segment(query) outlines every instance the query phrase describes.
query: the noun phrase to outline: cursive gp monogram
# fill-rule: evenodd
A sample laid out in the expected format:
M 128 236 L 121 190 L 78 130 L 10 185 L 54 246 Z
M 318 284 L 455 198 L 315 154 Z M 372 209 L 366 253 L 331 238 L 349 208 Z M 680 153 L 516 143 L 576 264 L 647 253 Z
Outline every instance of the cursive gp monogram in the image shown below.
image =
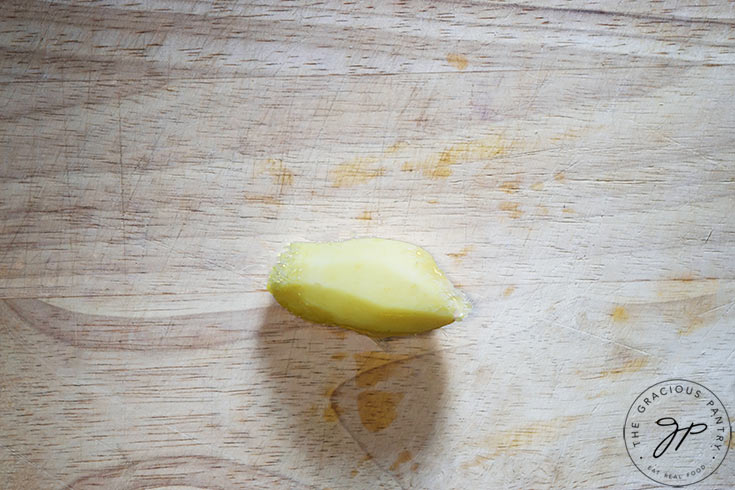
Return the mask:
M 674 430 L 665 437 L 653 451 L 653 457 L 656 458 L 663 456 L 679 433 L 683 431 L 683 435 L 674 449 L 677 452 L 689 434 L 699 434 L 707 430 L 707 424 L 703 423 L 692 423 L 687 427 L 679 428 L 678 422 L 672 417 L 664 417 L 657 420 L 656 424 L 664 427 L 675 426 Z
M 726 457 L 732 436 L 729 418 L 725 407 L 714 393 L 699 383 L 682 379 L 672 379 L 650 386 L 635 399 L 626 416 L 623 434 L 626 449 L 631 460 L 637 469 L 647 477 L 660 484 L 681 487 L 701 481 L 714 473 Z M 725 477 L 720 477 L 722 487 L 730 486 Z

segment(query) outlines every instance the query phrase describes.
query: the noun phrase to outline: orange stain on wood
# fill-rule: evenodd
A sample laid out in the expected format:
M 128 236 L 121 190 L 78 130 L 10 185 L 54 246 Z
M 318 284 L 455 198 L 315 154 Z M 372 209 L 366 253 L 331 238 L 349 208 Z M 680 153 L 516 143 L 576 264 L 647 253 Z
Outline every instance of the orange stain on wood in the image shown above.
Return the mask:
M 324 396 L 329 399 L 331 398 L 334 392 L 337 388 L 339 386 L 330 386 L 324 389 Z
M 390 426 L 396 418 L 398 414 L 397 409 L 399 404 L 403 398 L 405 394 L 393 392 L 374 390 L 368 390 L 358 394 L 357 398 L 358 414 L 363 425 L 369 432 L 378 432 L 383 430 Z
M 684 327 L 678 329 L 677 333 L 681 336 L 687 336 L 702 328 L 706 325 L 703 319 L 695 317 L 689 321 L 688 325 Z
M 695 278 L 688 275 L 683 277 L 660 281 L 657 290 L 657 296 L 663 300 L 668 301 L 673 301 L 688 300 L 716 294 L 719 288 L 719 280 L 712 278 Z
M 465 163 L 488 160 L 505 153 L 506 147 L 502 145 L 499 137 L 494 137 L 451 145 L 443 150 L 432 154 L 425 158 L 407 161 L 402 165 L 401 170 L 405 172 L 421 171 L 424 176 L 433 179 L 441 179 L 452 175 L 452 166 Z
M 485 463 L 503 454 L 511 455 L 526 447 L 543 447 L 552 442 L 568 429 L 578 422 L 581 416 L 568 416 L 542 421 L 538 421 L 532 425 L 526 425 L 513 428 L 509 430 L 497 432 L 487 437 L 480 445 L 488 451 L 484 454 L 477 455 L 473 460 L 461 465 L 462 469 L 469 469 L 476 466 L 481 466 Z
M 460 260 L 463 258 L 470 252 L 474 249 L 474 245 L 468 245 L 463 248 L 458 252 L 451 253 L 447 253 L 447 255 L 455 259 L 456 260 Z
M 331 356 L 332 361 L 333 360 L 341 360 L 345 358 L 347 354 L 343 353 L 336 353 Z
M 457 53 L 449 53 L 446 57 L 447 62 L 454 67 L 461 71 L 466 69 L 469 64 L 468 59 L 464 55 Z
M 660 281 L 657 290 L 657 295 L 664 303 L 666 317 L 673 323 L 679 324 L 678 335 L 687 336 L 719 320 L 728 311 L 722 307 L 728 306 L 729 301 L 718 294 L 721 286 L 718 279 L 704 277 L 700 278 L 690 275 L 686 275 L 672 279 Z
M 266 162 L 266 170 L 274 179 L 279 186 L 284 187 L 289 186 L 293 184 L 294 176 L 293 172 L 286 167 L 282 160 L 274 159 L 268 159 Z
M 507 212 L 510 216 L 510 217 L 515 219 L 520 217 L 525 213 L 519 209 L 519 203 L 509 202 L 504 202 L 499 205 L 500 210 Z
M 323 419 L 328 422 L 333 423 L 338 421 L 341 409 L 337 403 L 332 400 L 334 392 L 338 387 L 338 386 L 326 388 L 325 395 L 327 399 L 328 405 L 324 410 L 323 415 Z
M 395 153 L 405 148 L 408 144 L 407 142 L 403 141 L 399 141 L 387 148 L 388 149 L 384 152 L 388 154 Z
M 575 214 L 576 212 L 571 208 L 567 207 L 563 207 L 562 209 L 562 213 L 571 214 Z
M 470 469 L 475 467 L 485 465 L 483 464 L 493 458 L 482 455 L 477 455 L 472 460 L 461 465 L 461 469 Z
M 413 457 L 412 452 L 405 450 L 400 453 L 392 464 L 389 469 L 392 471 L 398 470 L 401 465 L 410 461 Z
M 361 220 L 369 221 L 373 219 L 371 211 L 363 211 L 361 214 L 356 217 L 356 219 Z
M 616 377 L 620 376 L 624 374 L 631 373 L 639 371 L 646 366 L 649 362 L 649 360 L 645 358 L 634 359 L 625 361 L 622 366 L 616 368 L 605 370 L 599 373 L 599 377 Z
M 516 289 L 515 286 L 507 286 L 503 292 L 503 296 L 507 297 L 511 295 L 515 290 Z
M 413 472 L 417 472 L 419 467 L 419 463 L 415 462 L 411 467 L 411 471 Z
M 695 277 L 691 276 L 685 276 L 681 277 L 672 279 L 673 281 L 686 282 L 691 282 L 695 280 Z
M 398 364 L 397 361 L 405 360 L 409 356 L 376 351 L 368 351 L 354 354 L 358 372 L 355 378 L 356 385 L 359 387 L 369 387 L 386 380 L 392 375 Z
M 537 191 L 543 190 L 544 186 L 543 182 L 539 182 L 532 184 L 531 187 L 532 190 Z
M 336 410 L 330 405 L 324 409 L 323 418 L 326 421 L 332 423 L 337 422 L 339 418 L 337 410 Z
M 512 181 L 507 181 L 503 183 L 499 186 L 502 191 L 506 193 L 511 194 L 518 192 L 520 188 L 520 181 L 518 180 L 514 180 Z
M 353 469 L 350 474 L 351 478 L 352 478 L 356 477 L 359 473 L 360 472 L 356 469 Z
M 245 202 L 252 202 L 273 205 L 281 205 L 282 201 L 277 197 L 272 195 L 262 194 L 245 194 Z
M 333 187 L 353 187 L 378 177 L 385 175 L 386 169 L 375 165 L 380 160 L 372 157 L 358 158 L 351 161 L 345 162 L 338 165 L 330 172 Z
M 583 131 L 581 128 L 570 128 L 562 133 L 557 135 L 550 138 L 551 141 L 557 141 L 579 139 Z M 666 140 L 661 140 L 664 141 Z
M 686 324 L 676 332 L 681 336 L 687 336 L 704 327 L 710 324 L 713 320 L 712 316 L 709 318 L 705 317 L 711 312 L 718 309 L 720 305 L 717 305 L 712 296 L 705 296 L 685 302 L 682 308 L 682 317 Z
M 613 321 L 618 322 L 623 322 L 629 320 L 629 315 L 626 309 L 622 306 L 616 306 L 613 310 L 611 314 Z
M 440 202 L 436 199 L 431 199 L 426 202 L 429 204 L 437 204 Z
M 348 330 L 340 327 L 332 326 L 324 326 L 324 329 L 325 327 L 327 333 L 339 339 L 345 339 L 348 333 Z
M 560 182 L 565 180 L 565 174 L 562 172 L 558 172 L 560 173 L 555 174 L 554 179 L 555 180 Z

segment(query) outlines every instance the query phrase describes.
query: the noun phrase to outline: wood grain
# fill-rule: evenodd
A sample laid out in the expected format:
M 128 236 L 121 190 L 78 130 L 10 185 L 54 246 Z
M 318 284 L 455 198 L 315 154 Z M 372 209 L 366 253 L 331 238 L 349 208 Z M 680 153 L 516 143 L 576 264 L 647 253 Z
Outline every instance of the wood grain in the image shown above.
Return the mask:
M 646 488 L 656 486 L 635 469 L 625 451 L 621 431 L 629 405 L 645 387 L 668 378 L 682 377 L 705 384 L 735 413 L 734 355 L 735 237 L 735 112 L 735 13 L 731 2 L 705 6 L 675 2 L 348 2 L 40 1 L 8 0 L 0 18 L 0 488 L 143 488 L 175 486 L 214 488 Z M 423 336 L 375 342 L 358 334 L 302 322 L 273 304 L 263 285 L 279 251 L 292 240 L 342 240 L 356 235 L 403 239 L 424 246 L 475 305 L 468 320 Z M 731 484 L 735 461 L 732 456 L 698 488 L 723 488 Z

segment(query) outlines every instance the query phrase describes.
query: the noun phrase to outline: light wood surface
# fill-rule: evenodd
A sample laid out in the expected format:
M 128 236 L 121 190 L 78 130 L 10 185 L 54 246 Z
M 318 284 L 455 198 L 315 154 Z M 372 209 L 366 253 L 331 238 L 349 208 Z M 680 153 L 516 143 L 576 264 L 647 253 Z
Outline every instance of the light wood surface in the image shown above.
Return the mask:
M 735 413 L 735 213 L 735 3 L 669 2 L 248 2 L 171 0 L 58 2 L 8 0 L 0 12 L 0 485 L 4 488 L 508 488 L 656 488 L 635 468 L 626 453 L 621 432 L 628 407 L 644 388 L 667 378 L 682 377 L 705 384 Z M 465 321 L 429 334 L 380 342 L 340 329 L 305 323 L 276 306 L 264 287 L 279 250 L 291 241 L 344 239 L 358 235 L 406 240 L 428 249 L 448 276 L 471 297 L 475 309 Z M 735 478 L 733 454 L 699 488 L 726 488 Z

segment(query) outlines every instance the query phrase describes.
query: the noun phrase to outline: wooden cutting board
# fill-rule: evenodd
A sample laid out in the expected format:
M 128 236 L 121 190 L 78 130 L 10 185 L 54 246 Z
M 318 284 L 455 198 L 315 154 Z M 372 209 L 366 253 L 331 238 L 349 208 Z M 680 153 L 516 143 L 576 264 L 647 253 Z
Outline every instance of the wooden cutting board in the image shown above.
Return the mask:
M 700 7 L 671 2 L 316 2 L 54 2 L 9 0 L 0 13 L 0 485 L 4 488 L 568 488 L 650 488 L 660 486 L 635 468 L 622 437 L 626 414 L 638 395 L 651 385 L 674 377 L 704 384 L 735 415 L 735 257 L 735 110 L 735 13 L 732 2 Z M 467 320 L 428 334 L 379 342 L 344 330 L 302 322 L 275 305 L 264 284 L 279 251 L 292 240 L 335 240 L 374 235 L 423 245 L 475 305 Z M 727 488 L 735 478 L 735 456 L 731 456 L 697 488 Z

